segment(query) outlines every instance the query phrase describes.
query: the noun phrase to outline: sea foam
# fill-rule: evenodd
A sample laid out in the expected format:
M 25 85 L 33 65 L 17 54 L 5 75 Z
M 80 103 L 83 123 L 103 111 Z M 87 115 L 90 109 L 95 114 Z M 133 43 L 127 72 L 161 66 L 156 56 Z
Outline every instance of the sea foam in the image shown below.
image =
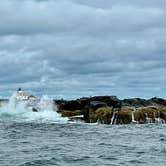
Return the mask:
M 3 104 L 0 108 L 0 121 L 8 121 L 27 122 L 34 122 L 50 123 L 48 122 L 55 123 L 65 123 L 69 120 L 66 118 L 62 118 L 61 115 L 56 112 L 57 108 L 58 107 L 54 104 L 52 99 L 45 95 L 40 98 L 37 103 L 37 108 L 38 112 L 34 112 L 33 113 L 32 108 L 27 107 L 27 102 L 29 101 L 24 101 L 18 102 L 15 97 L 16 95 L 16 93 L 15 93 L 9 98 L 9 102 Z

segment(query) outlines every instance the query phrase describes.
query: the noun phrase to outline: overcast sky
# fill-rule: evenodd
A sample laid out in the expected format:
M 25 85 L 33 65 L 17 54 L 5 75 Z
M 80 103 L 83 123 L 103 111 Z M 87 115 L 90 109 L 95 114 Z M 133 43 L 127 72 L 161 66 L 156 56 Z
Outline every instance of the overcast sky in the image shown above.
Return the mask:
M 162 97 L 166 97 L 166 14 L 166 0 L 63 0 L 0 0 L 0 96 L 10 96 L 13 91 L 20 87 L 31 93 L 39 96 L 43 94 L 53 95 L 58 98 L 76 98 L 82 96 L 105 95 L 115 95 L 120 98 L 137 97 L 149 98 L 155 96 Z

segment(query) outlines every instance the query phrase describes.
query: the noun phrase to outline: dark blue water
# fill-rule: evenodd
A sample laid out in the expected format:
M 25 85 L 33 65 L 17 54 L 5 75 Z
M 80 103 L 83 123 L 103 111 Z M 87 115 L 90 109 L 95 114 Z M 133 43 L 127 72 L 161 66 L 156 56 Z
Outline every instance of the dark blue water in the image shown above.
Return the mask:
M 57 124 L 51 123 L 22 122 L 2 121 L 0 123 L 0 165 L 3 166 L 54 166 L 101 166 L 105 165 L 112 166 L 152 166 L 165 166 L 166 160 L 166 125 L 162 124 L 130 125 L 98 125 L 74 123 Z

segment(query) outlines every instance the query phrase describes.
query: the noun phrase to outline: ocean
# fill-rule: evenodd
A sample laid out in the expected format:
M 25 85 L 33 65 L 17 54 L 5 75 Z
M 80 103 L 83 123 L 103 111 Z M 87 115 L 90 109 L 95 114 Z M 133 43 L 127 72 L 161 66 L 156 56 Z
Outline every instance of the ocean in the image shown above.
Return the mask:
M 67 118 L 62 118 L 54 111 L 45 109 L 40 112 L 33 112 L 25 110 L 21 106 L 17 107 L 12 107 L 10 102 L 10 105 L 0 108 L 0 166 L 122 166 L 165 166 L 166 158 L 166 131 L 165 133 L 166 125 L 164 124 L 140 124 L 118 125 L 106 125 L 94 123 L 90 124 L 81 122 L 70 122 Z

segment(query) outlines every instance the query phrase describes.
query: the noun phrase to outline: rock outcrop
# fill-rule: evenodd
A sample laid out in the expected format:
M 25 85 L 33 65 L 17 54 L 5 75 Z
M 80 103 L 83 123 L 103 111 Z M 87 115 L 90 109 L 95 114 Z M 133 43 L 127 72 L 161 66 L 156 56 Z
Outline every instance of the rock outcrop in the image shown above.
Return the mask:
M 68 101 L 62 100 L 55 100 L 55 102 L 58 106 L 58 112 L 62 114 L 63 117 L 71 117 L 81 115 L 84 117 L 80 119 L 82 119 L 86 122 L 91 123 L 95 123 L 97 122 L 107 124 L 120 124 L 141 123 L 165 123 L 166 119 L 166 100 L 161 98 L 156 98 L 156 97 L 146 100 L 147 99 L 136 98 L 120 100 L 115 96 L 97 96 L 93 97 L 86 97 L 75 100 Z

